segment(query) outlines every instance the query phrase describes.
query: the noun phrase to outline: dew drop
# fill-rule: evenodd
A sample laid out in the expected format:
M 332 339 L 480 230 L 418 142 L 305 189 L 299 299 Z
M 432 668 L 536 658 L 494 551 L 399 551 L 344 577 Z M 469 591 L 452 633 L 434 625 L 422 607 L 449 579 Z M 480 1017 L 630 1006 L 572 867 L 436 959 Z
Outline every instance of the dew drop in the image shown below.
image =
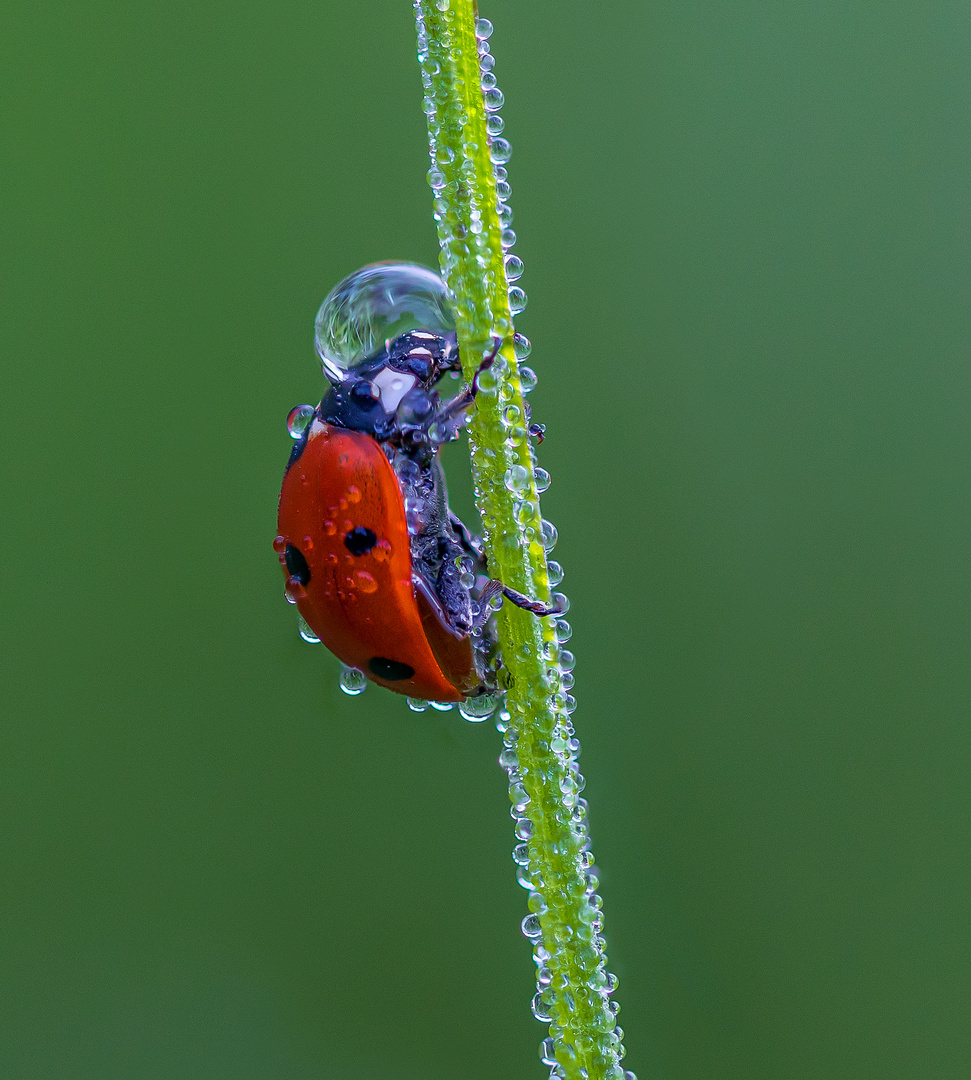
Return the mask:
M 539 493 L 545 492 L 549 488 L 551 481 L 550 474 L 545 469 L 539 468 L 535 468 L 534 473 L 536 488 Z
M 555 586 L 561 583 L 564 576 L 564 572 L 562 566 L 557 562 L 552 560 L 548 562 L 548 572 L 549 582 L 551 586 Z M 542 470 L 536 470 L 537 473 Z
M 517 820 L 515 826 L 515 834 L 519 839 L 528 840 L 532 835 L 532 822 L 527 818 L 524 817 Z
M 300 600 L 306 598 L 306 590 L 304 586 L 297 577 L 291 575 L 286 580 L 284 593 L 287 600 L 290 604 L 295 604 Z
M 357 696 L 364 692 L 367 686 L 367 680 L 363 672 L 358 669 L 344 665 L 342 665 L 339 681 L 340 688 L 346 694 L 350 696 Z
M 374 593 L 378 588 L 378 584 L 374 576 L 367 571 L 363 570 L 359 570 L 354 573 L 353 585 L 363 593 L 368 594 Z
M 306 621 L 302 615 L 298 615 L 298 628 L 299 636 L 305 641 L 311 644 L 320 643 L 320 639 Z
M 461 716 L 467 721 L 477 723 L 482 722 L 490 718 L 495 711 L 498 703 L 495 697 L 491 695 L 481 695 L 478 697 L 470 698 L 459 704 L 458 708 Z
M 546 999 L 546 992 L 540 992 L 535 995 L 531 1002 L 531 1010 L 535 1018 L 542 1022 L 549 1022 L 552 1018 L 550 1011 L 550 1006 Z
M 488 19 L 482 18 L 478 18 L 475 25 L 475 33 L 478 40 L 483 41 L 487 40 L 493 33 L 493 25 Z
M 281 535 L 277 535 L 274 539 L 272 543 L 273 550 L 278 554 L 284 555 L 287 544 L 286 538 Z
M 484 91 L 483 97 L 486 110 L 492 112 L 499 110 L 504 102 L 504 96 L 497 86 Z M 502 163 L 508 161 L 512 152 L 507 141 L 498 139 L 493 142 L 492 161 Z M 505 150 L 499 151 L 500 156 L 496 156 L 496 142 L 505 143 Z
M 516 492 L 521 492 L 527 490 L 529 483 L 529 475 L 527 470 L 521 465 L 514 465 L 505 471 L 504 482 L 507 489 Z
M 517 333 L 514 336 L 514 349 L 516 358 L 519 362 L 524 360 L 531 354 L 531 342 L 523 334 Z
M 501 138 L 497 138 L 492 141 L 490 149 L 490 155 L 492 162 L 500 164 L 505 164 L 511 156 L 511 146 L 507 139 Z M 496 89 L 488 93 L 498 95 L 501 104 L 501 93 Z M 495 104 L 494 109 L 500 106 Z
M 508 297 L 511 314 L 515 315 L 520 313 L 527 307 L 527 298 L 523 289 L 518 286 L 512 286 L 508 292 Z
M 446 712 L 451 711 L 454 707 L 454 702 L 445 702 L 431 701 L 430 704 L 433 709 L 442 712 Z
M 326 375 L 336 382 L 349 367 L 376 354 L 387 342 L 410 330 L 423 330 L 444 336 L 454 330 L 454 323 L 449 307 L 446 288 L 440 277 L 429 269 L 410 263 L 371 264 L 348 276 L 329 293 L 318 312 L 315 322 L 315 345 Z
M 521 921 L 521 928 L 523 935 L 532 940 L 539 939 L 542 934 L 542 930 L 539 918 L 536 914 L 529 914 Z
M 483 90 L 491 89 L 495 87 L 497 82 L 496 77 L 491 70 L 485 70 L 481 77 L 480 84 Z M 481 68 L 481 61 L 480 63 L 480 70 Z
M 555 1055 L 553 1039 L 547 1036 L 540 1045 L 539 1052 L 542 1063 L 551 1066 L 558 1064 Z
M 502 117 L 496 113 L 491 112 L 487 114 L 486 123 L 487 131 L 490 136 L 496 136 L 501 134 L 504 128 L 504 121 Z M 508 197 L 508 191 L 509 185 L 505 183 L 506 193 L 504 197 Z M 498 189 L 497 183 L 497 194 L 499 194 Z
M 541 541 L 544 549 L 548 552 L 554 548 L 558 538 L 558 534 L 556 529 L 550 521 L 543 519 L 541 526 Z
M 502 230 L 501 236 L 501 245 L 505 251 L 511 248 L 515 245 L 517 239 L 516 234 L 511 228 Z
M 410 710 L 417 713 L 425 712 L 429 707 L 429 702 L 425 700 L 408 697 L 407 700 L 407 704 Z
M 313 418 L 315 411 L 313 406 L 306 404 L 302 404 L 294 407 L 287 416 L 287 430 L 293 440 L 300 440 Z

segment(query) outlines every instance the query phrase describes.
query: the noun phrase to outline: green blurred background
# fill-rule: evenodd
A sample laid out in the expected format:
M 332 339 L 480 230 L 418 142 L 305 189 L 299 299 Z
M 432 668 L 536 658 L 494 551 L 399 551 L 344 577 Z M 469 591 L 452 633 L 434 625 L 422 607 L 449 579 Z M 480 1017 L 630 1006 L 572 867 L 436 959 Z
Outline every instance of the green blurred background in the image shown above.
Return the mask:
M 949 0 L 532 3 L 490 0 L 516 213 L 529 307 L 517 322 L 534 343 L 536 418 L 549 426 L 540 459 L 554 477 L 544 508 L 559 529 L 577 662 L 578 724 L 630 1067 L 644 1080 L 965 1080 L 971 1073 L 969 717 L 969 10 Z M 436 260 L 411 6 L 406 1 L 122 4 L 51 2 L 7 8 L 3 37 L 3 556 L 0 941 L 0 1075 L 6 1080 L 526 1080 L 546 1075 L 535 1050 L 544 1032 L 528 1011 L 532 977 L 496 730 L 446 714 L 415 715 L 389 693 L 342 697 L 331 657 L 299 641 L 271 547 L 289 407 L 323 392 L 311 347 L 311 318 L 331 284 L 369 260 Z M 470 506 L 461 455 L 448 460 L 457 505 Z

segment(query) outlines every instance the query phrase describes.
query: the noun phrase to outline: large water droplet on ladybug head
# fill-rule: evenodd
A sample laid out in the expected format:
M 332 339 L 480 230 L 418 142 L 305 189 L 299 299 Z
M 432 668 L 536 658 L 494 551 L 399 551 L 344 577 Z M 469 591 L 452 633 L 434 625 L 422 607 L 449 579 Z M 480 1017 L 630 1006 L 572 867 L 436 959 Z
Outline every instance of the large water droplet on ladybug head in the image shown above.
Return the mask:
M 407 332 L 417 330 L 445 336 L 454 330 L 454 321 L 449 307 L 446 288 L 440 277 L 433 271 L 415 264 L 390 262 L 369 265 L 348 276 L 331 291 L 319 309 L 315 322 L 315 346 L 325 374 L 332 381 L 338 382 L 347 369 L 379 352 L 386 343 Z

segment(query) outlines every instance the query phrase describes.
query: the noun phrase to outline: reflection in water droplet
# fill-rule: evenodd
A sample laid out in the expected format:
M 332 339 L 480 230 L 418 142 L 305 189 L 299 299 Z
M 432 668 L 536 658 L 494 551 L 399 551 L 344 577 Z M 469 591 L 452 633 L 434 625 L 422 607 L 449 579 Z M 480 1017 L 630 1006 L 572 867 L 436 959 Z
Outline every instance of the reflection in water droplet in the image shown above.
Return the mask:
M 555 586 L 561 583 L 564 576 L 564 572 L 561 564 L 551 559 L 548 563 L 548 570 L 549 582 L 551 586 Z
M 299 440 L 312 420 L 315 412 L 314 407 L 307 404 L 302 404 L 294 407 L 289 413 L 287 419 L 287 428 L 290 435 L 294 440 Z
M 524 265 L 522 261 L 518 256 L 512 255 L 507 255 L 504 262 L 507 281 L 512 282 L 516 281 L 522 274 L 524 270 Z M 504 186 L 508 189 L 508 183 Z
M 347 666 L 342 664 L 339 680 L 339 684 L 342 691 L 349 696 L 357 696 L 364 692 L 367 686 L 367 680 L 363 672 L 358 669 Z
M 407 702 L 408 708 L 417 713 L 421 713 L 427 711 L 429 707 L 429 702 L 425 700 L 408 697 Z
M 511 491 L 520 492 L 526 490 L 529 484 L 529 475 L 527 471 L 523 466 L 517 465 L 512 465 L 505 473 L 504 480 L 505 486 Z
M 377 353 L 386 342 L 410 330 L 419 329 L 444 335 L 455 329 L 449 306 L 445 286 L 437 273 L 409 262 L 368 265 L 348 276 L 333 289 L 322 304 L 315 321 L 315 344 L 328 378 L 336 380 L 352 365 Z
M 490 718 L 495 711 L 498 703 L 497 698 L 491 695 L 480 695 L 460 703 L 458 707 L 460 715 L 469 722 L 482 722 Z
M 529 914 L 521 921 L 521 928 L 523 935 L 530 939 L 536 940 L 540 938 L 542 934 L 542 930 L 539 918 L 536 914 Z
M 547 552 L 553 549 L 557 541 L 558 537 L 557 531 L 550 521 L 543 519 L 541 526 L 541 541 L 544 548 Z
M 523 289 L 517 286 L 514 286 L 509 289 L 508 295 L 509 299 L 510 310 L 513 315 L 521 313 L 525 308 L 527 304 L 527 298 Z
M 551 481 L 550 474 L 545 469 L 539 468 L 535 468 L 534 473 L 536 488 L 539 493 L 545 492 L 549 488 Z
M 526 359 L 530 354 L 531 350 L 531 343 L 525 335 L 517 333 L 514 336 L 514 349 L 517 360 L 522 361 Z
M 298 628 L 299 636 L 305 641 L 312 644 L 320 643 L 320 639 L 306 621 L 302 615 L 298 615 Z

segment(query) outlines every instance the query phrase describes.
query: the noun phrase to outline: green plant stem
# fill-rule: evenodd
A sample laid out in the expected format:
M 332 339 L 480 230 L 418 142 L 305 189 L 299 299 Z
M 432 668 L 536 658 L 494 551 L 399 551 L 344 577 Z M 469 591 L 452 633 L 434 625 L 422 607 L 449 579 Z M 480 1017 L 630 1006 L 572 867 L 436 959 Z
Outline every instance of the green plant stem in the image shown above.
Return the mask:
M 416 9 L 431 158 L 429 177 L 434 193 L 443 274 L 452 296 L 464 373 L 470 380 L 496 336 L 502 339 L 500 356 L 490 373 L 484 373 L 469 429 L 477 503 L 484 526 L 490 574 L 542 601 L 550 598 L 547 554 L 556 533 L 541 517 L 532 447 L 526 431 L 525 409 L 504 260 L 509 241 L 497 205 L 495 163 L 508 157 L 507 144 L 488 135 L 474 0 L 416 0 Z M 540 973 L 534 1012 L 552 1025 L 543 1052 L 555 1075 L 570 1080 L 622 1080 L 622 1047 L 610 996 L 614 981 L 605 970 L 601 905 L 585 821 L 586 809 L 576 757 L 578 749 L 570 716 L 575 703 L 564 687 L 564 673 L 572 667 L 572 658 L 560 645 L 570 632 L 565 622 L 539 618 L 508 603 L 499 611 L 498 626 L 507 690 L 500 728 L 505 728 L 505 748 L 499 762 L 508 770 L 517 835 L 523 842 L 515 853 L 529 896 L 530 914 L 523 921 L 523 932 L 532 940 Z

